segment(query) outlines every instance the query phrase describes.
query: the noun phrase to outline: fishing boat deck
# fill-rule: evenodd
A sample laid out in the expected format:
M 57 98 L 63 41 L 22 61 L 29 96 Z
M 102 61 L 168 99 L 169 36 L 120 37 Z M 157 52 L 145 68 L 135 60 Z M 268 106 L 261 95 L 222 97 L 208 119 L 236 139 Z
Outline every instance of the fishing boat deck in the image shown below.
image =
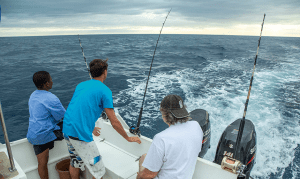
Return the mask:
M 147 153 L 152 142 L 152 140 L 146 137 L 142 136 L 140 138 L 142 142 L 141 144 L 133 143 L 129 143 L 120 135 L 114 130 L 109 121 L 101 120 L 101 119 L 96 122 L 96 126 L 101 128 L 101 133 L 100 137 L 94 137 L 94 141 L 95 141 L 101 155 L 102 155 L 104 164 L 106 168 L 106 174 L 108 174 L 108 179 L 135 179 L 137 175 L 138 169 L 138 161 L 136 161 L 139 157 L 145 153 Z M 200 158 L 198 158 L 193 177 L 193 179 L 220 179 L 220 175 L 224 179 L 236 179 L 237 175 L 226 171 L 222 169 L 220 165 L 214 163 Z M 123 119 L 117 113 L 116 115 L 126 132 L 129 128 Z M 128 132 L 127 132 L 128 136 L 133 136 Z M 103 178 L 106 179 L 106 176 Z
M 95 141 L 99 150 L 106 168 L 106 174 L 109 176 L 106 176 L 107 178 L 112 177 L 110 178 L 131 179 L 136 178 L 136 177 L 138 170 L 138 162 L 135 161 L 138 157 L 131 154 L 108 142 L 107 142 L 101 138 L 99 138 Z
M 0 145 L 0 174 L 2 174 L 4 178 L 19 179 L 26 179 L 26 175 L 25 174 L 19 165 L 16 161 L 14 161 L 16 170 L 12 172 L 9 171 L 10 165 L 10 163 L 7 152 L 5 145 L 1 144 Z
M 101 155 L 106 169 L 106 173 L 103 179 L 135 179 L 138 171 L 138 161 L 136 161 L 140 156 L 148 151 L 153 140 L 143 136 L 139 137 L 143 143 L 139 144 L 132 142 L 128 142 L 114 130 L 109 121 L 102 120 L 98 120 L 95 125 L 101 128 L 101 135 L 98 137 L 94 136 L 94 139 Z M 17 141 L 11 142 L 12 151 L 19 174 L 23 171 L 24 177 L 20 177 L 17 179 L 39 179 L 37 168 L 37 160 L 31 144 L 25 138 Z M 198 158 L 193 177 L 193 179 L 220 179 L 220 175 L 222 179 L 236 179 L 237 175 L 221 169 L 220 165 L 214 163 L 200 158 Z M 55 167 L 58 162 L 69 157 L 67 146 L 65 141 L 55 141 L 55 147 L 49 152 L 48 172 L 49 170 L 49 179 L 58 179 L 59 177 Z M 93 178 L 87 169 L 82 173 L 81 178 L 89 179 Z M 123 119 L 117 114 L 117 115 L 126 132 L 129 128 Z M 0 149 L 6 150 L 6 146 L 0 143 Z M 129 132 L 126 133 L 131 136 Z

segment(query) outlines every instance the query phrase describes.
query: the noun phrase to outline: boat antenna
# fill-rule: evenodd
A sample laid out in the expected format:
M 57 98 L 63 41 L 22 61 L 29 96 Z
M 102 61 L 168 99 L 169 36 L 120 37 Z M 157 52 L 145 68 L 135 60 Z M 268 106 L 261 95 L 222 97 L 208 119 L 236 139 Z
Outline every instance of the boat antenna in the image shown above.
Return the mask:
M 83 48 L 81 44 L 81 41 L 78 33 L 78 37 L 80 45 L 84 59 L 88 72 L 91 79 L 92 79 L 89 68 L 88 67 L 85 55 L 84 54 Z
M 234 151 L 238 151 L 237 150 L 239 147 L 243 132 L 244 128 L 246 112 L 247 112 L 247 108 L 250 96 L 251 89 L 254 76 L 255 68 L 258 55 L 258 54 L 260 43 L 263 27 L 266 14 L 264 14 L 263 23 L 262 21 L 261 30 L 260 37 L 258 41 L 257 53 L 256 54 L 254 64 L 252 75 L 251 80 L 250 78 L 250 83 L 248 93 L 247 99 L 245 105 L 243 117 L 240 123 L 239 130 L 237 137 L 237 139 L 235 149 Z M 235 157 L 236 152 L 234 152 L 234 159 Z
M 150 68 L 147 81 L 146 85 L 143 99 L 142 104 L 139 115 L 137 124 L 136 128 L 135 126 L 131 126 L 130 129 L 130 131 L 132 134 L 140 136 L 141 134 L 140 130 L 139 129 L 141 121 L 143 109 L 144 102 L 146 94 L 148 82 L 149 82 L 149 79 L 151 71 L 154 58 L 157 47 L 160 37 L 161 33 L 168 16 L 170 13 L 172 9 L 173 8 L 171 8 L 166 17 L 161 28 L 160 32 L 156 45 L 153 55 L 153 56 Z

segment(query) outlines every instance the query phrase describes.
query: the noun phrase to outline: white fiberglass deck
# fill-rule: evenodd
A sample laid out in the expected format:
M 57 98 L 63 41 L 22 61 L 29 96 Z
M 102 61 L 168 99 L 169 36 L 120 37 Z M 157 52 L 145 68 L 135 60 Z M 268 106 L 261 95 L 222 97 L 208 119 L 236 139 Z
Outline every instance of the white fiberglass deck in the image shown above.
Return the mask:
M 101 153 L 102 158 L 104 163 L 106 167 L 106 171 L 107 175 L 113 178 L 117 177 L 118 178 L 123 179 L 136 178 L 136 174 L 138 171 L 138 160 L 136 163 L 136 160 L 138 157 L 126 152 L 114 145 L 105 141 L 101 142 L 96 142 L 98 148 Z M 99 141 L 103 140 L 100 137 Z

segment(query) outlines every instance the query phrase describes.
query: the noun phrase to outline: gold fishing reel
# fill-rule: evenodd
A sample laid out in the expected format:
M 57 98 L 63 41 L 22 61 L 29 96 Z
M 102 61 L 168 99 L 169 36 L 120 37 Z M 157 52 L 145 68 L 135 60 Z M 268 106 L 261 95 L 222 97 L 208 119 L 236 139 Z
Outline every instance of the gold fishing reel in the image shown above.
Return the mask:
M 246 176 L 243 172 L 246 167 L 246 165 L 244 165 L 239 161 L 235 159 L 231 158 L 227 156 L 224 156 L 224 157 L 221 163 L 221 168 L 225 170 L 235 174 L 239 174 L 241 176 Z

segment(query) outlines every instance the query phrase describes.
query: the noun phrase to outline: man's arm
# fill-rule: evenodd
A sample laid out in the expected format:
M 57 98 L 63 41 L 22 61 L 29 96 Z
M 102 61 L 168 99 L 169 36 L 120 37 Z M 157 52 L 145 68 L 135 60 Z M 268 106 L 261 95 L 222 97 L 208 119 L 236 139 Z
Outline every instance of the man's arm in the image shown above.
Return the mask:
M 136 142 L 140 144 L 141 142 L 139 138 L 137 137 L 128 137 L 128 136 L 119 120 L 117 118 L 113 109 L 111 108 L 105 108 L 105 111 L 109 120 L 110 120 L 111 124 L 116 131 L 129 142 Z
M 65 109 L 58 98 L 55 95 L 55 98 L 49 103 L 48 108 L 48 109 L 55 120 L 57 124 L 59 122 L 64 118 L 64 115 L 66 111 Z
M 153 172 L 149 170 L 146 168 L 144 170 L 139 173 L 138 172 L 137 179 L 151 179 L 157 176 L 158 172 Z

